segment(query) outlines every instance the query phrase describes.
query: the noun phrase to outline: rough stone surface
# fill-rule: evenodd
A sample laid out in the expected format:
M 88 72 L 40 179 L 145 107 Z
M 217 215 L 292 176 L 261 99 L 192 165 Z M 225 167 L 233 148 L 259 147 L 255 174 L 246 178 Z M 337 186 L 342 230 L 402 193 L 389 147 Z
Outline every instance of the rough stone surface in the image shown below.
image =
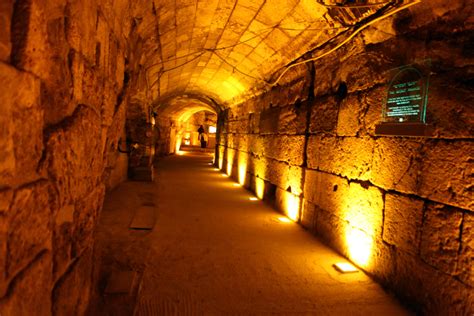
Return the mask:
M 32 315 L 47 316 L 51 314 L 51 285 L 52 281 L 51 270 L 51 257 L 49 252 L 42 252 L 29 264 L 25 271 L 19 274 L 11 283 L 7 295 L 0 298 L 0 310 L 4 316 L 17 315 Z
M 314 136 L 310 138 L 307 152 L 308 160 L 308 167 L 334 174 L 338 174 L 351 179 L 367 180 L 370 178 L 374 147 L 373 139 L 367 138 L 343 137 L 345 138 L 325 137 Z
M 44 163 L 43 168 L 47 170 L 50 177 L 55 180 L 58 186 L 59 193 L 60 205 L 67 205 L 80 198 L 84 198 L 90 189 L 98 185 L 102 175 L 103 162 L 101 157 L 96 154 L 102 153 L 100 127 L 100 118 L 96 112 L 87 106 L 79 106 L 71 117 L 60 126 L 48 133 L 47 150 L 47 155 Z M 89 135 L 87 142 L 83 137 L 83 135 Z
M 418 180 L 420 172 L 422 160 L 422 153 L 423 143 L 408 139 L 386 138 L 381 138 L 375 141 L 373 164 L 373 169 L 371 173 L 371 181 L 382 188 L 389 190 L 396 190 L 403 193 L 416 194 L 418 191 Z
M 463 214 L 459 209 L 437 204 L 429 204 L 426 211 L 422 229 L 421 249 L 421 257 L 425 262 L 446 273 L 454 275 L 457 269 L 458 253 L 460 246 L 460 230 Z
M 91 294 L 92 283 L 93 253 L 91 247 L 90 249 L 85 250 L 82 256 L 72 263 L 68 270 L 56 284 L 53 290 L 53 315 L 84 315 L 88 307 Z
M 465 285 L 450 276 L 440 272 L 424 262 L 419 257 L 415 257 L 404 253 L 397 253 L 396 260 L 396 277 L 393 285 L 399 294 L 407 303 L 412 305 L 416 311 L 423 312 L 429 314 L 439 314 L 443 315 L 450 314 L 468 314 L 474 312 L 474 297 L 472 293 L 472 288 Z
M 401 250 L 409 252 L 414 254 L 418 253 L 421 236 L 421 230 L 423 219 L 424 200 L 387 193 L 385 196 L 384 223 L 383 230 L 383 240 Z
M 471 213 L 465 213 L 464 216 L 462 225 L 461 246 L 459 256 L 458 272 L 460 280 L 472 288 L 474 285 L 474 257 L 472 254 L 474 250 L 474 215 Z
M 419 178 L 420 180 L 419 194 L 432 200 L 460 207 L 474 211 L 474 189 L 472 180 L 474 177 L 474 142 L 470 141 L 461 141 L 453 143 L 445 141 L 436 141 L 428 143 L 424 148 L 424 151 Z
M 308 200 L 303 200 L 303 204 L 301 216 L 301 225 L 307 229 L 311 231 L 314 231 L 316 227 L 317 214 L 318 210 L 316 206 L 312 203 L 307 201 Z
M 55 202 L 51 194 L 52 189 L 50 183 L 46 181 L 41 181 L 36 183 L 22 188 L 16 191 L 7 217 L 8 225 L 7 242 L 8 240 L 8 249 L 15 249 L 8 252 L 6 271 L 8 278 L 12 278 L 29 264 L 39 253 L 45 249 L 51 250 L 51 217 L 56 207 Z
M 0 5 L 0 29 L 3 30 L 0 36 L 0 60 L 4 61 L 8 61 L 10 57 L 11 47 L 10 31 L 11 23 L 11 18 L 13 10 L 13 0 L 6 1 L 2 1 Z
M 43 149 L 43 133 L 42 129 L 43 123 L 43 110 L 40 101 L 40 82 L 33 76 L 27 73 L 23 73 L 8 65 L 0 62 L 0 80 L 2 84 L 0 88 L 0 93 L 2 96 L 2 101 L 0 107 L 2 114 L 0 118 L 0 146 L 5 150 L 5 154 L 0 155 L 0 186 L 8 184 L 12 186 L 16 186 L 23 183 L 33 181 L 39 177 L 36 171 Z
M 334 133 L 337 127 L 338 121 L 338 103 L 334 97 L 325 97 L 318 101 L 312 108 L 310 126 L 310 133 Z

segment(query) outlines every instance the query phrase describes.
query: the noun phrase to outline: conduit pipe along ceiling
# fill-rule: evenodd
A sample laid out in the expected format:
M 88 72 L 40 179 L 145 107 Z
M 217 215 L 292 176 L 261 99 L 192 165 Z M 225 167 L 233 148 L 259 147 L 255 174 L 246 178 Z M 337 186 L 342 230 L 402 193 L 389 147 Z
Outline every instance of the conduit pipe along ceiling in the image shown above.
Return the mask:
M 324 53 L 342 43 L 365 24 L 401 6 L 417 2 L 362 1 L 358 1 L 359 6 L 353 7 L 347 6 L 347 1 L 283 0 L 243 0 L 229 1 L 215 0 L 195 1 L 183 0 L 171 1 L 153 0 L 151 10 L 142 10 L 148 14 L 152 14 L 151 18 L 135 17 L 136 30 L 144 40 L 143 47 L 146 52 L 142 60 L 149 88 L 156 103 L 173 96 L 188 94 L 204 95 L 223 105 L 237 103 L 247 96 L 269 88 L 280 80 L 288 66 L 301 62 L 300 56 L 310 51 L 314 51 L 313 56 Z M 362 6 L 363 2 L 371 5 Z

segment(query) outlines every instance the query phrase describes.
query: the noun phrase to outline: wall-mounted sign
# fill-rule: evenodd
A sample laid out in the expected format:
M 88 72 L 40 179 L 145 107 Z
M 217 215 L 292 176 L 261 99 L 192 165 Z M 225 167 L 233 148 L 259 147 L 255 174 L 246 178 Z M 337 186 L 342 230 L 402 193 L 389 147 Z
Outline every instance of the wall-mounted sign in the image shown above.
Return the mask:
M 428 90 L 430 67 L 430 62 L 426 61 L 422 63 L 407 65 L 391 70 L 389 74 L 387 92 L 386 98 L 383 105 L 383 122 L 376 127 L 376 134 L 385 135 L 416 136 L 428 136 L 426 122 L 426 113 L 428 98 Z

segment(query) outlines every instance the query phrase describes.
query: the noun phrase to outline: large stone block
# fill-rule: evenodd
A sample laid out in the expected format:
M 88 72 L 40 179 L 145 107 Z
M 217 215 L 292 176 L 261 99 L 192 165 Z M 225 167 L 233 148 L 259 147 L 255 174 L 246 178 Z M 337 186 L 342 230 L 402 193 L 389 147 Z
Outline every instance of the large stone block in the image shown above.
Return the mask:
M 310 231 L 315 231 L 316 229 L 316 223 L 318 211 L 318 207 L 305 199 L 303 199 L 302 206 L 303 204 L 301 215 L 301 225 Z
M 334 133 L 337 127 L 338 117 L 339 105 L 334 97 L 327 97 L 316 101 L 312 107 L 311 111 L 310 130 L 311 133 Z
M 92 287 L 92 280 L 93 252 L 91 248 L 88 248 L 71 266 L 67 273 L 58 280 L 54 286 L 53 291 L 53 306 L 52 310 L 54 315 L 85 315 L 91 295 Z
M 353 92 L 366 90 L 380 84 L 385 83 L 386 79 L 386 71 L 393 67 L 390 58 L 379 51 L 364 51 L 362 42 L 359 42 L 350 49 L 351 51 L 346 53 L 342 58 L 343 61 L 338 68 L 337 75 L 333 80 L 340 82 L 345 82 L 349 93 Z
M 54 213 L 56 206 L 53 190 L 50 183 L 46 181 L 40 181 L 35 183 L 21 188 L 16 191 L 9 211 L 7 215 L 8 226 L 7 241 L 9 251 L 7 255 L 7 267 L 6 271 L 9 278 L 14 276 L 32 261 L 37 254 L 45 249 L 51 249 L 51 218 Z
M 305 137 L 297 135 L 268 135 L 264 136 L 252 137 L 249 143 L 249 150 L 257 155 L 264 156 L 283 162 L 287 162 L 288 164 L 300 166 L 303 162 L 303 157 Z
M 39 177 L 36 169 L 42 153 L 43 147 L 43 109 L 40 102 L 40 82 L 32 75 L 19 71 L 12 67 L 0 62 L 0 81 L 2 84 L 0 87 L 0 94 L 2 98 L 0 105 L 0 110 L 2 114 L 0 117 L 0 145 L 4 150 L 0 156 L 0 186 L 5 185 L 15 186 L 24 183 L 33 181 Z
M 386 86 L 379 86 L 364 92 L 362 102 L 366 104 L 366 112 L 363 118 L 362 124 L 364 125 L 365 132 L 370 135 L 375 135 L 375 131 L 376 125 L 382 123 L 382 106 L 386 97 L 387 91 Z
M 309 138 L 308 153 L 308 167 L 310 168 L 344 176 L 350 179 L 367 180 L 370 178 L 373 156 L 374 141 L 370 138 L 342 137 L 344 138 L 334 137 L 314 136 Z
M 0 297 L 3 297 L 6 293 L 8 286 L 8 281 L 6 272 L 7 262 L 7 252 L 8 254 L 7 242 L 8 224 L 6 218 L 7 217 L 0 213 Z
M 427 121 L 435 130 L 434 134 L 441 138 L 471 138 L 474 133 L 474 111 L 472 111 L 472 91 L 463 87 L 458 85 L 449 74 L 439 76 L 433 76 L 430 78 L 429 97 L 429 104 L 427 110 Z
M 275 207 L 292 220 L 296 222 L 300 221 L 301 213 L 301 209 L 302 197 L 298 196 L 280 188 L 277 188 L 275 194 Z
M 113 124 L 114 117 L 117 104 L 117 93 L 113 85 L 108 81 L 104 81 L 103 98 L 101 105 L 102 125 L 109 126 Z
M 74 221 L 73 217 L 75 209 L 74 204 L 63 206 L 56 214 L 52 239 L 53 257 L 53 278 L 55 280 L 67 270 L 71 261 L 71 246 L 73 241 Z
M 304 134 L 306 130 L 307 112 L 307 103 L 305 102 L 303 103 L 298 103 L 294 105 L 285 106 L 280 109 L 279 114 L 277 127 L 277 132 L 280 134 Z
M 377 187 L 351 182 L 347 194 L 342 199 L 341 211 L 342 215 L 341 217 L 351 225 L 363 231 L 367 234 L 376 238 L 381 237 L 383 220 L 383 199 L 382 192 Z
M 42 166 L 49 174 L 50 178 L 54 180 L 59 191 L 59 198 L 61 206 L 67 205 L 84 197 L 90 192 L 90 189 L 96 187 L 102 179 L 104 165 L 100 123 L 100 116 L 93 110 L 88 107 L 80 105 L 76 110 L 73 116 L 61 125 L 56 127 L 48 132 L 46 157 Z
M 45 12 L 45 1 L 25 1 L 16 3 L 12 23 L 12 47 L 11 58 L 12 64 L 18 68 L 32 73 L 41 78 L 47 78 L 49 71 L 49 63 L 44 61 L 50 59 L 51 52 L 48 44 L 47 25 L 47 19 L 48 15 Z
M 329 213 L 341 217 L 343 216 L 343 202 L 349 191 L 349 183 L 347 179 L 334 175 L 312 170 L 306 169 L 306 173 L 304 187 L 304 198 Z
M 375 276 L 375 280 L 383 284 L 387 284 L 397 277 L 396 270 L 396 259 L 397 255 L 396 248 L 383 242 L 381 239 L 374 238 L 372 241 L 373 243 L 370 248 L 370 253 L 367 259 L 368 263 L 365 268 L 371 275 Z
M 430 203 L 427 207 L 422 229 L 421 244 L 421 258 L 427 263 L 445 273 L 453 275 L 456 273 L 456 267 L 458 260 L 458 253 L 460 246 L 460 232 L 463 214 L 459 209 L 443 205 Z
M 266 176 L 264 179 L 269 181 L 274 184 L 283 189 L 298 195 L 302 193 L 302 180 L 303 170 L 301 167 L 293 166 L 266 157 L 266 167 L 267 169 L 265 174 Z
M 451 276 L 441 272 L 424 262 L 420 258 L 407 253 L 399 252 L 395 258 L 396 262 L 396 277 L 391 280 L 390 284 L 394 288 L 396 293 L 408 304 L 418 307 L 417 313 L 427 315 L 470 315 L 474 310 L 474 296 L 471 288 L 460 282 Z M 421 310 L 419 306 L 423 306 Z
M 376 239 L 381 237 L 383 218 L 383 198 L 382 193 L 378 188 L 354 182 L 349 183 L 346 179 L 333 175 L 316 171 L 306 170 L 304 197 L 325 212 L 334 216 L 351 226 L 362 231 L 369 236 Z
M 474 142 L 468 141 L 458 141 L 454 142 L 444 141 L 431 141 L 424 146 L 419 181 L 419 194 L 432 200 L 447 204 L 453 205 L 470 210 L 474 210 L 474 204 L 472 180 L 474 176 Z
M 278 132 L 279 119 L 281 108 L 282 107 L 271 107 L 260 112 L 260 116 L 259 129 L 261 135 L 268 134 L 274 134 Z
M 351 136 L 353 137 L 359 135 L 364 126 L 363 125 L 363 118 L 365 114 L 366 106 L 362 101 L 360 94 L 350 94 L 344 100 L 340 102 L 339 107 L 337 122 L 336 132 L 338 136 Z
M 79 52 L 86 57 L 90 64 L 95 64 L 96 42 L 96 35 L 97 15 L 98 13 L 96 1 L 83 1 L 81 2 L 76 2 L 68 3 L 66 10 L 67 25 L 66 30 L 66 37 L 69 44 L 75 51 Z
M 11 20 L 13 12 L 13 6 L 14 0 L 7 0 L 0 3 L 0 29 L 3 30 L 0 34 L 0 61 L 9 61 L 10 57 L 11 49 L 11 33 L 10 29 L 11 25 Z
M 338 217 L 334 215 L 330 212 L 320 209 L 316 221 L 316 228 L 317 234 L 331 246 L 339 251 L 345 255 L 347 255 L 345 235 L 346 229 L 346 224 Z
M 51 314 L 51 285 L 52 281 L 51 272 L 51 257 L 49 252 L 45 251 L 34 258 L 34 261 L 30 263 L 24 271 L 11 283 L 8 295 L 4 297 L 0 297 L 0 310 L 3 316 L 29 315 L 48 316 Z
M 10 207 L 11 202 L 13 197 L 13 190 L 8 188 L 0 188 L 0 216 L 2 215 L 6 215 Z
M 43 62 L 48 65 L 47 73 L 42 74 L 43 81 L 42 92 L 42 102 L 45 108 L 45 121 L 48 125 L 52 124 L 56 124 L 74 112 L 75 103 L 71 102 L 73 90 L 73 81 L 70 64 L 73 63 L 69 48 L 65 39 L 65 21 L 61 12 L 59 17 L 53 18 L 47 22 L 47 31 L 49 47 L 49 52 L 50 58 Z
M 380 187 L 389 190 L 396 190 L 403 193 L 416 194 L 418 190 L 418 179 L 421 166 L 422 155 L 421 152 L 423 144 L 416 141 L 399 138 L 383 137 L 376 140 L 375 145 L 374 156 L 372 166 L 371 181 Z
M 459 257 L 458 270 L 457 274 L 459 275 L 460 280 L 469 286 L 474 287 L 474 214 L 467 212 L 464 215 L 462 226 L 461 247 Z
M 423 220 L 423 213 L 424 201 L 422 200 L 390 193 L 386 193 L 385 198 L 385 205 L 383 239 L 386 242 L 397 247 L 397 249 L 413 253 L 418 253 L 421 234 L 421 228 Z

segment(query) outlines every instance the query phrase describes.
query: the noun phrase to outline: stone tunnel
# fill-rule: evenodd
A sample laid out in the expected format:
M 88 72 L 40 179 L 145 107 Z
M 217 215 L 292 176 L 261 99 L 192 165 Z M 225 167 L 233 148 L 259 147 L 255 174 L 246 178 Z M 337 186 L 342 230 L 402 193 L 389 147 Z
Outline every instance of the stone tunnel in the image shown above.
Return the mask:
M 307 290 L 321 274 L 309 273 L 313 266 L 327 263 L 314 259 L 313 242 L 356 267 L 359 283 L 352 288 L 366 294 L 359 284 L 371 282 L 408 314 L 441 315 L 474 315 L 474 6 L 470 0 L 174 0 L 1 0 L 0 5 L 0 315 L 269 315 L 389 315 L 381 310 L 364 309 L 370 299 L 352 305 L 349 294 L 330 307 L 324 302 L 336 299 L 349 279 L 328 267 L 324 272 L 339 283 L 318 296 Z M 156 276 L 159 284 L 174 284 L 174 291 L 192 279 L 195 286 L 188 296 L 203 294 L 214 282 L 196 282 L 205 269 L 183 278 L 149 272 L 141 266 L 118 264 L 135 273 L 131 287 L 136 292 L 115 296 L 108 291 L 103 267 L 120 262 L 120 245 L 107 258 L 106 249 L 122 235 L 133 239 L 137 256 L 150 248 L 157 260 L 143 264 L 159 269 L 175 261 L 177 267 L 195 264 L 185 255 L 181 261 L 165 252 L 181 243 L 194 244 L 198 238 L 182 236 L 161 252 L 158 245 L 181 228 L 161 224 L 197 219 L 200 202 L 210 208 L 216 200 L 230 217 L 245 213 L 245 220 L 222 222 L 210 219 L 204 226 L 225 234 L 244 222 L 254 223 L 271 214 L 286 216 L 293 226 L 276 230 L 310 239 L 290 244 L 274 232 L 255 254 L 243 246 L 226 244 L 230 252 L 218 254 L 224 263 L 236 250 L 242 253 L 231 265 L 249 289 L 235 292 L 239 302 L 219 300 L 225 289 L 201 298 L 183 309 L 152 305 L 161 296 L 150 290 L 147 313 L 140 309 L 141 292 L 154 288 L 146 284 Z M 124 216 L 132 216 L 137 208 L 129 202 L 150 188 L 158 188 L 145 206 L 154 207 L 157 219 L 153 231 L 129 231 L 128 223 L 105 235 L 121 207 L 130 206 Z M 294 284 L 304 299 L 282 287 L 267 293 L 255 279 L 270 286 L 283 281 L 262 276 L 266 269 L 255 268 L 262 261 L 276 271 L 286 264 L 294 271 L 285 283 Z M 176 185 L 176 190 L 191 187 L 191 181 L 175 182 L 202 162 L 202 181 L 185 196 L 169 193 L 166 199 L 158 193 Z M 269 215 L 235 206 L 234 197 L 253 194 L 261 208 L 270 207 Z M 250 238 L 259 243 L 259 231 L 281 224 L 269 222 L 232 235 L 238 240 Z M 272 262 L 276 242 L 293 254 L 286 260 Z M 241 186 L 228 195 L 214 184 L 218 181 L 232 181 Z M 202 238 L 208 253 L 226 239 Z M 281 298 L 278 305 L 257 301 L 267 295 Z M 178 205 L 190 206 L 179 215 L 165 213 Z M 213 260 L 211 272 L 217 275 L 222 266 Z M 213 190 L 206 201 L 195 193 Z M 205 181 L 217 172 L 228 176 Z M 293 280 L 306 272 L 304 282 Z M 200 228 L 190 224 L 189 234 Z M 245 296 L 258 288 L 256 297 Z M 163 235 L 151 240 L 155 230 Z M 205 134 L 207 146 L 200 148 Z

